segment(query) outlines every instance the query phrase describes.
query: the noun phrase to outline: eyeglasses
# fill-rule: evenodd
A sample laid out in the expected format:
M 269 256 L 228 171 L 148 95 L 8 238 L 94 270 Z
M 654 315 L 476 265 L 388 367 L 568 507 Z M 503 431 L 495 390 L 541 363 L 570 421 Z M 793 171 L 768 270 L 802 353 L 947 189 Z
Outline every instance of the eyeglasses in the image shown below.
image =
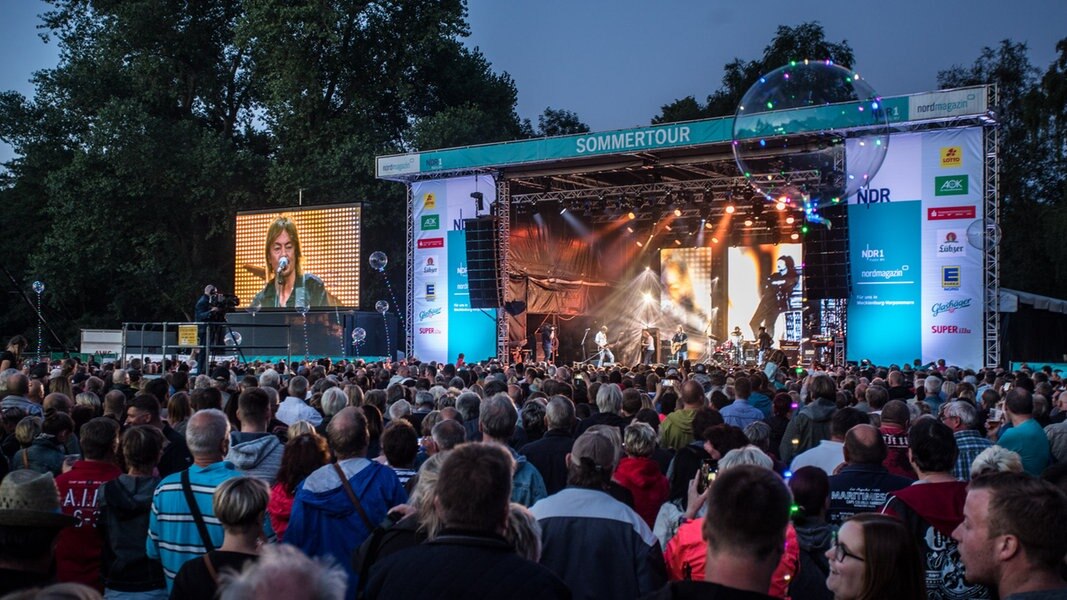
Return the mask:
M 836 532 L 833 532 L 832 538 L 833 558 L 835 562 L 842 563 L 846 557 L 855 559 L 861 562 L 865 562 L 865 559 L 853 553 L 849 552 L 845 546 L 839 542 L 838 537 Z

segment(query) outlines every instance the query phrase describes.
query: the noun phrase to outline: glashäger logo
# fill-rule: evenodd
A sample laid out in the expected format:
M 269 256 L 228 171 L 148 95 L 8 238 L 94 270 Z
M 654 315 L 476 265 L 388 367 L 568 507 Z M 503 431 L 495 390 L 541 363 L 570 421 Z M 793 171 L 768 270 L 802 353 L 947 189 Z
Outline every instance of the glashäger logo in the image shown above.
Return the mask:
M 935 184 L 934 188 L 935 196 L 966 195 L 968 192 L 968 175 L 953 175 L 951 176 L 943 176 L 935 177 Z
M 940 147 L 940 168 L 957 168 L 962 167 L 962 148 L 959 146 L 952 146 L 948 147 Z
M 953 313 L 959 309 L 969 308 L 972 303 L 972 298 L 966 298 L 964 299 L 955 299 L 940 303 L 934 303 L 931 308 L 932 316 L 935 317 L 943 313 Z

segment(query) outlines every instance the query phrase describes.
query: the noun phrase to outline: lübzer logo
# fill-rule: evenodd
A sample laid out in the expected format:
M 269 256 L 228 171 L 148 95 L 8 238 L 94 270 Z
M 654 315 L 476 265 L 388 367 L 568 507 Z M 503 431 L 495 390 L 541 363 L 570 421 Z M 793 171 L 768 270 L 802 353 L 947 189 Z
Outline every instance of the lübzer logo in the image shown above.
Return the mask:
M 972 298 L 966 298 L 964 299 L 952 300 L 942 303 L 934 303 L 931 308 L 932 314 L 935 317 L 943 313 L 953 313 L 957 310 L 971 307 L 972 302 Z
M 950 256 L 960 256 L 965 254 L 966 246 L 960 239 L 962 234 L 957 230 L 938 230 L 937 235 L 939 241 L 938 243 L 937 256 L 941 257 Z
M 438 258 L 436 255 L 432 255 L 425 258 L 422 271 L 424 275 L 436 275 L 439 273 Z
M 868 261 L 873 262 L 879 262 L 884 261 L 885 257 L 884 249 L 873 249 L 868 245 L 861 252 L 861 256 Z

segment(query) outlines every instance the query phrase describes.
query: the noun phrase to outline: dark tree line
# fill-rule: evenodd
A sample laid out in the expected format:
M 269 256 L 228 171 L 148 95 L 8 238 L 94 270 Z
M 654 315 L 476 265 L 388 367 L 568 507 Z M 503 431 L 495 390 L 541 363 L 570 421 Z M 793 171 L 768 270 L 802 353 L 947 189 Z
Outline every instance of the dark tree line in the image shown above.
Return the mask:
M 0 138 L 13 146 L 17 157 L 7 164 L 0 191 L 0 210 L 7 235 L 0 237 L 0 254 L 7 273 L 0 282 L 0 337 L 32 330 L 37 319 L 16 290 L 28 291 L 33 280 L 46 282 L 44 313 L 70 346 L 82 327 L 117 327 L 120 322 L 190 318 L 192 305 L 205 282 L 227 285 L 233 274 L 233 219 L 235 211 L 295 205 L 300 194 L 305 205 L 364 201 L 364 250 L 383 250 L 393 258 L 388 274 L 398 285 L 403 279 L 405 197 L 402 186 L 374 179 L 375 155 L 587 130 L 572 112 L 547 109 L 537 129 L 516 115 L 516 85 L 506 73 L 497 73 L 479 51 L 461 44 L 468 33 L 464 1 L 392 0 L 370 3 L 347 0 L 219 0 L 211 2 L 160 2 L 156 0 L 52 0 L 52 10 L 43 16 L 43 34 L 62 50 L 58 67 L 34 73 L 34 98 L 11 92 L 0 94 Z M 370 306 L 385 293 L 380 278 L 364 277 L 363 301 Z
M 388 0 L 372 3 L 349 0 L 223 0 L 179 3 L 154 0 L 52 0 L 53 9 L 43 16 L 43 34 L 61 49 L 59 66 L 34 74 L 35 97 L 0 92 L 0 138 L 16 150 L 0 182 L 0 209 L 6 235 L 0 237 L 0 262 L 13 279 L 0 275 L 0 336 L 31 332 L 37 319 L 17 291 L 28 292 L 34 279 L 46 282 L 44 312 L 70 346 L 82 327 L 117 327 L 120 322 L 185 319 L 203 284 L 230 282 L 233 271 L 233 218 L 235 211 L 295 205 L 301 193 L 305 205 L 364 201 L 364 251 L 383 250 L 393 258 L 387 273 L 397 285 L 404 280 L 404 193 L 402 186 L 374 179 L 375 155 L 589 131 L 573 111 L 546 108 L 536 126 L 516 115 L 516 83 L 461 41 L 469 34 L 464 0 Z M 972 67 L 955 66 L 938 75 L 942 87 L 996 82 L 1000 91 L 1004 261 L 1003 284 L 1034 292 L 1061 296 L 1067 268 L 1057 235 L 1067 224 L 1067 42 L 1058 44 L 1059 59 L 1043 73 L 1028 62 L 1025 45 L 1009 42 L 984 51 Z M 827 57 L 847 66 L 856 60 L 847 41 L 829 42 L 817 22 L 781 28 L 759 59 L 730 61 L 719 88 L 701 102 L 690 96 L 665 105 L 653 124 L 732 114 L 740 97 L 759 76 L 797 57 Z M 363 302 L 369 306 L 385 294 L 379 278 L 364 277 Z

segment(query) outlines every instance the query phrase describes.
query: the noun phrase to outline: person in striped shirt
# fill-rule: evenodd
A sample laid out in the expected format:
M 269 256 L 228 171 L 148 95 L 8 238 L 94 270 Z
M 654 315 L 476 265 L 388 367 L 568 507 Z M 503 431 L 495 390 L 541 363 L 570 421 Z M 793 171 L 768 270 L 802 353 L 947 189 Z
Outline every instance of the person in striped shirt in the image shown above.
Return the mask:
M 229 421 L 222 411 L 215 409 L 197 411 L 190 419 L 186 431 L 186 440 L 195 463 L 186 470 L 171 474 L 160 482 L 155 491 L 149 521 L 149 529 L 146 547 L 147 556 L 161 562 L 169 591 L 173 586 L 174 577 L 185 562 L 220 547 L 224 538 L 223 527 L 214 514 L 212 502 L 216 488 L 227 480 L 242 475 L 232 464 L 223 460 L 229 445 Z M 188 493 L 193 496 L 197 510 L 193 510 L 187 500 Z M 203 530 L 197 525 L 196 512 L 202 520 Z

